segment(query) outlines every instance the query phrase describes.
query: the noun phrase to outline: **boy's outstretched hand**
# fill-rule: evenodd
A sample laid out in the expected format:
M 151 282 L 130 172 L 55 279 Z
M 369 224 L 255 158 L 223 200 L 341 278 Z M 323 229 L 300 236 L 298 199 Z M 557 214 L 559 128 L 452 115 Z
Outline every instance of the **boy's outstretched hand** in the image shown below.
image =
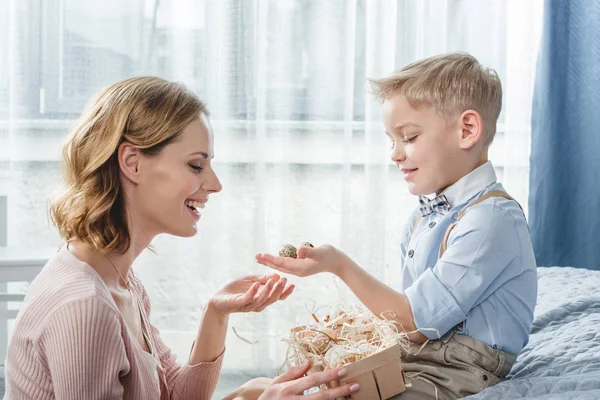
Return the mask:
M 343 253 L 331 245 L 325 245 L 314 248 L 303 246 L 297 250 L 297 258 L 272 256 L 271 254 L 257 254 L 256 259 L 258 263 L 282 272 L 302 277 L 310 276 L 322 272 L 338 273 L 342 265 Z

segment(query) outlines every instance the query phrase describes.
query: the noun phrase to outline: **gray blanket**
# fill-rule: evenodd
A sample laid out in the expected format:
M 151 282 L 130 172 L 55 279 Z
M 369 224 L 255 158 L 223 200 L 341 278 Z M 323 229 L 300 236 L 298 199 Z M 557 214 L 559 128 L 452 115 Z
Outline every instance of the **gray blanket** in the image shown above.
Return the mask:
M 519 356 L 509 375 L 509 379 L 476 395 L 467 397 L 468 400 L 485 399 L 539 399 L 600 399 L 600 271 L 595 271 L 580 269 L 551 267 L 549 268 L 538 268 L 539 284 L 538 302 L 529 343 Z

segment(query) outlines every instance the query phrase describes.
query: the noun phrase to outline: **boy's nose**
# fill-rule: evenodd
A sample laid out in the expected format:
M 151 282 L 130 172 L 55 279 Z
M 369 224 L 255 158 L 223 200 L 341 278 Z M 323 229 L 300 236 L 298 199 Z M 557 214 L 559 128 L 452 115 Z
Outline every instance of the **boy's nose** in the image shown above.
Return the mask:
M 406 155 L 404 149 L 402 145 L 396 145 L 393 150 L 391 156 L 392 161 L 397 164 L 404 161 L 406 159 Z

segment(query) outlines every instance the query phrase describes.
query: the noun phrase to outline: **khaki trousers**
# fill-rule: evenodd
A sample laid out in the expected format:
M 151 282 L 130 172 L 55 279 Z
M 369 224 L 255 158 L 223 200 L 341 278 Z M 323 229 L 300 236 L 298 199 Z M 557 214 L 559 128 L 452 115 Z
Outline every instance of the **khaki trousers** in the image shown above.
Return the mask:
M 411 345 L 411 354 L 404 355 L 403 365 L 405 374 L 405 379 L 408 384 L 405 392 L 392 398 L 399 400 L 428 399 L 451 400 L 478 393 L 490 386 L 498 384 L 505 378 L 515 361 L 515 357 L 507 353 L 492 348 L 485 343 L 464 335 L 457 334 L 453 331 L 441 339 L 428 342 L 423 349 L 419 352 L 420 345 Z

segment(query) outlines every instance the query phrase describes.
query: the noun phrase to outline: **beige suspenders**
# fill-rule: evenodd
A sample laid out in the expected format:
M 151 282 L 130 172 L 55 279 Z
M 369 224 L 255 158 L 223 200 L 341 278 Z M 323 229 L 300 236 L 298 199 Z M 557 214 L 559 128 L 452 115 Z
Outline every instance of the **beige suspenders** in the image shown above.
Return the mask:
M 447 243 L 451 232 L 458 222 L 464 215 L 467 209 L 486 200 L 487 199 L 493 197 L 502 197 L 517 202 L 512 197 L 505 192 L 500 190 L 494 190 L 485 194 L 471 203 L 470 203 L 456 216 L 456 221 L 449 225 L 445 233 L 440 246 L 439 254 L 439 258 L 441 258 L 447 248 Z M 413 226 L 413 229 L 411 235 L 422 220 L 422 216 L 419 214 Z M 518 202 L 517 203 L 521 209 L 521 207 Z

